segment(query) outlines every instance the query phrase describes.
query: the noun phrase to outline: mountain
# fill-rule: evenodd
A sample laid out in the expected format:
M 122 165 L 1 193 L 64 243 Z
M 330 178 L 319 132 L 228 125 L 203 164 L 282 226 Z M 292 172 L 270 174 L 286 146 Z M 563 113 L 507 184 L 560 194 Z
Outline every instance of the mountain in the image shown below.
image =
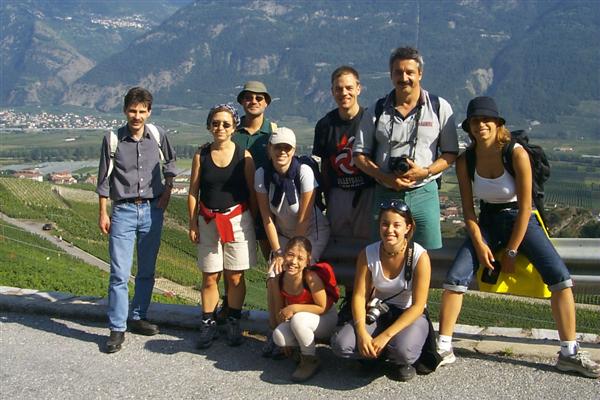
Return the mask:
M 387 60 L 391 50 L 399 45 L 416 45 L 425 57 L 423 87 L 449 100 L 458 115 L 463 115 L 468 100 L 476 95 L 488 94 L 495 97 L 508 120 L 520 124 L 530 121 L 555 122 L 564 115 L 574 120 L 584 113 L 591 128 L 599 124 L 597 109 L 600 105 L 600 53 L 597 39 L 600 35 L 600 7 L 593 0 L 544 0 L 448 0 L 442 1 L 410 0 L 380 0 L 367 2 L 360 0 L 277 0 L 203 0 L 185 5 L 159 24 L 141 32 L 120 51 L 98 60 L 95 66 L 68 85 L 59 102 L 110 110 L 119 108 L 124 91 L 132 85 L 144 85 L 154 92 L 158 105 L 206 108 L 218 102 L 233 101 L 243 82 L 252 79 L 264 80 L 275 100 L 270 109 L 271 116 L 298 115 L 314 120 L 334 106 L 330 94 L 329 74 L 340 64 L 351 64 L 359 70 L 363 87 L 360 103 L 368 105 L 391 89 Z M 75 47 L 82 56 L 90 58 L 80 47 Z
M 145 7 L 139 7 L 141 3 L 116 1 L 32 0 L 17 1 L 10 0 L 0 3 L 1 36 L 0 40 L 1 78 L 0 99 L 4 105 L 47 104 L 58 103 L 70 85 L 101 61 L 112 54 L 123 50 L 132 39 L 158 25 L 164 18 L 189 1 L 149 1 Z

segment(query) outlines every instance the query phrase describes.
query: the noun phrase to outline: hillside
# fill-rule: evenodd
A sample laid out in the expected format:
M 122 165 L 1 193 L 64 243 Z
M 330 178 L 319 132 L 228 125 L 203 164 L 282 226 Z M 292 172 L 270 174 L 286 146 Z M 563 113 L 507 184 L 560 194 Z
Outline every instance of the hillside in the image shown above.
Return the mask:
M 1 35 L 0 40 L 0 58 L 1 68 L 0 103 L 6 105 L 45 104 L 58 104 L 67 87 L 107 57 L 126 48 L 132 39 L 156 26 L 179 7 L 190 2 L 183 0 L 167 0 L 146 2 L 144 7 L 139 7 L 133 2 L 123 2 L 114 0 L 90 1 L 60 0 L 3 0 L 0 4 Z
M 575 137 L 581 133 L 600 136 L 600 77 L 600 53 L 596 39 L 600 36 L 600 8 L 595 0 L 513 0 L 379 1 L 345 0 L 230 0 L 224 1 L 154 0 L 136 8 L 136 2 L 90 1 L 8 0 L 0 5 L 2 73 L 1 106 L 64 104 L 83 106 L 106 111 L 118 109 L 124 92 L 132 85 L 144 85 L 155 93 L 158 107 L 182 106 L 200 110 L 218 102 L 233 100 L 242 82 L 254 78 L 266 81 L 275 99 L 270 111 L 273 117 L 300 116 L 314 121 L 333 106 L 329 91 L 329 75 L 335 67 L 346 62 L 360 70 L 363 87 L 362 104 L 369 104 L 390 89 L 387 60 L 390 50 L 400 45 L 416 45 L 425 56 L 424 86 L 448 99 L 458 115 L 462 115 L 470 97 L 485 94 L 495 95 L 508 121 L 521 127 L 535 120 L 543 123 L 555 134 Z

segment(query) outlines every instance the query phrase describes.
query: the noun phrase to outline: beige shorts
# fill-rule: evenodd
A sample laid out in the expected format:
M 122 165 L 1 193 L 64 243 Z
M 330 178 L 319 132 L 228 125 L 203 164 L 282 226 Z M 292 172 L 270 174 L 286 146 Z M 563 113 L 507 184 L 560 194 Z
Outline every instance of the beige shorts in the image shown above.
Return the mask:
M 209 273 L 213 273 L 220 272 L 224 270 L 237 271 L 241 271 L 246 270 L 257 263 L 257 249 L 254 228 L 254 223 L 251 215 L 249 211 L 245 211 L 240 215 L 234 217 L 230 220 L 232 224 L 234 236 L 234 242 L 221 243 L 214 219 L 207 224 L 203 217 L 199 217 L 198 223 L 199 229 L 198 260 L 198 266 L 202 272 Z

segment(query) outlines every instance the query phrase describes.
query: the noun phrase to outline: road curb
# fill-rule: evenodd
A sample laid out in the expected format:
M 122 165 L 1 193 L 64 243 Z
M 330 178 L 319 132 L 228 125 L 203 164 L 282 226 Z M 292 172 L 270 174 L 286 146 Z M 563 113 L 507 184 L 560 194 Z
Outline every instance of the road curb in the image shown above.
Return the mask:
M 558 336 L 556 330 L 536 329 L 528 330 L 519 328 L 483 327 L 464 325 L 456 325 L 453 346 L 460 351 L 469 351 L 486 354 L 542 358 L 554 358 L 558 349 Z M 0 311 L 44 315 L 63 318 L 70 318 L 106 322 L 107 300 L 103 298 L 79 296 L 61 292 L 42 292 L 37 290 L 0 286 Z M 162 326 L 189 329 L 198 329 L 201 321 L 201 312 L 197 306 L 151 303 L 148 313 L 149 320 Z M 268 330 L 268 313 L 260 310 L 250 310 L 243 312 L 242 328 L 254 334 L 266 334 Z M 593 359 L 600 360 L 600 335 L 588 333 L 579 333 L 577 338 Z M 438 324 L 434 322 L 434 328 L 438 330 Z

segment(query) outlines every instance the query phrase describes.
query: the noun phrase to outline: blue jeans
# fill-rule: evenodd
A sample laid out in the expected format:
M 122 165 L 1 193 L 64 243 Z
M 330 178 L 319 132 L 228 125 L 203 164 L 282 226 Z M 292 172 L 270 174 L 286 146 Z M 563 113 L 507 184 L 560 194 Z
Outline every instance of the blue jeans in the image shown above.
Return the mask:
M 132 320 L 144 319 L 149 306 L 153 289 L 156 260 L 160 245 L 161 234 L 163 223 L 164 210 L 157 207 L 158 199 L 139 204 L 129 203 L 113 204 L 109 239 L 110 273 L 108 295 L 108 307 L 109 329 L 116 331 L 125 331 L 128 314 L 128 283 L 133 262 L 134 244 L 137 244 L 138 270 L 135 279 L 135 292 L 132 302 Z
M 569 271 L 543 230 L 536 217 L 533 213 L 529 220 L 526 232 L 518 251 L 524 254 L 538 271 L 544 281 L 552 292 L 573 286 Z M 470 237 L 468 237 L 459 250 L 447 274 L 443 288 L 458 292 L 466 292 L 469 285 L 479 266 L 478 258 Z M 479 226 L 484 239 L 493 252 L 505 246 L 511 236 L 518 210 L 504 210 L 499 212 L 487 213 L 481 213 L 479 220 Z

